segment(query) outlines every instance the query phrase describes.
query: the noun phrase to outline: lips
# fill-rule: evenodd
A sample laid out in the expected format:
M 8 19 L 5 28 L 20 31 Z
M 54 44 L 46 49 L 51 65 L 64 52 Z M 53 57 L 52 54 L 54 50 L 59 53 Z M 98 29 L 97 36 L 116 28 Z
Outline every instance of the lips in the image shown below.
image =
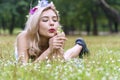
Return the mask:
M 52 28 L 53 29 L 49 29 L 50 34 L 51 33 L 54 33 L 56 30 Z

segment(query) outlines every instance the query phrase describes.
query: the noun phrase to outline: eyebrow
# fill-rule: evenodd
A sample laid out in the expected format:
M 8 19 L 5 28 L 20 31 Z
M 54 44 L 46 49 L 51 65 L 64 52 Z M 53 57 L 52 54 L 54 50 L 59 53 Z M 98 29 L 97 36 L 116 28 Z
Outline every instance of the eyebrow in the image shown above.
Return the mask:
M 44 17 L 40 17 L 43 18 L 48 18 L 48 16 L 42 16 Z M 56 17 L 59 18 L 57 16 L 53 16 L 51 17 Z

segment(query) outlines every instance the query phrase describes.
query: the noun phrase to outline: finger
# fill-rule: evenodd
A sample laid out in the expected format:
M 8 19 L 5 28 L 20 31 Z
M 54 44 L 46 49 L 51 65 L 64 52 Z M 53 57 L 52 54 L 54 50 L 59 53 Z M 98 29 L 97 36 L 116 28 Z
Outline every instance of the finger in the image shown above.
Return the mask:
M 53 44 L 60 44 L 62 45 L 66 42 L 63 40 L 54 40 Z
M 55 46 L 54 50 L 55 49 L 59 49 L 63 47 L 59 46 Z
M 61 34 L 57 34 L 57 36 L 61 36 L 65 37 L 65 34 L 63 33 L 59 33 Z
M 60 36 L 55 39 L 60 40 L 62 40 L 66 41 L 68 39 L 65 37 Z
M 60 46 L 60 47 L 64 44 L 60 43 L 56 42 L 58 43 L 54 43 L 53 46 Z
M 59 39 L 67 40 L 68 39 L 64 36 L 66 35 L 58 34 L 55 36 L 53 37 Z
M 63 44 L 61 43 L 54 43 L 53 46 L 58 47 L 62 47 Z
M 60 49 L 62 47 L 60 46 L 55 46 L 54 45 L 53 50 L 56 49 Z

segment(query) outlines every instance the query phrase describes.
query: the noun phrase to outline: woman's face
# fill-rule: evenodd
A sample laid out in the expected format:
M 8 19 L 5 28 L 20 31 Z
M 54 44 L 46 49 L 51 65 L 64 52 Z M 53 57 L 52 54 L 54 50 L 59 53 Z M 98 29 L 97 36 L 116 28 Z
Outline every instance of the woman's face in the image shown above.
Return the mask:
M 49 9 L 43 12 L 42 13 L 40 18 L 39 27 L 39 32 L 40 36 L 47 37 L 45 38 L 50 38 L 56 35 L 57 31 L 57 27 L 59 26 L 58 17 L 55 12 L 51 9 Z

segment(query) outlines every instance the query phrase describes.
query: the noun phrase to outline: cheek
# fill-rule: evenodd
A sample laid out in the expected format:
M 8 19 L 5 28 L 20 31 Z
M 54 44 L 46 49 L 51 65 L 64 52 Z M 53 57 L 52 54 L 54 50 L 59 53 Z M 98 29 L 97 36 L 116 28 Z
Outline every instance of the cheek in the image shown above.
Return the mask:
M 55 28 L 58 28 L 60 26 L 59 23 L 56 23 L 55 26 Z
M 39 32 L 40 34 L 46 31 L 47 29 L 46 25 L 42 23 L 39 23 Z

